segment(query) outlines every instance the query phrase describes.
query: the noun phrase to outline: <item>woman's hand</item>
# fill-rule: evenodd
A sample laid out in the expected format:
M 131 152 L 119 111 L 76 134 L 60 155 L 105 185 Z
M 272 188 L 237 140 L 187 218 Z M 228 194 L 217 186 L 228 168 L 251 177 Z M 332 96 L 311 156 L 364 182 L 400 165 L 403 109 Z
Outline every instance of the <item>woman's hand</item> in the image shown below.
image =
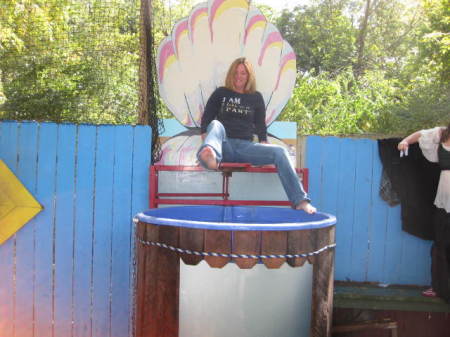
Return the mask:
M 421 135 L 421 131 L 420 130 L 413 133 L 405 138 L 399 143 L 397 147 L 400 152 L 406 155 L 408 155 L 408 151 L 409 145 L 416 143 L 417 143 Z
M 403 140 L 398 144 L 398 150 L 401 151 L 406 152 L 408 149 L 409 145 L 407 141 Z
M 269 144 L 268 141 L 261 141 L 258 143 L 263 144 Z

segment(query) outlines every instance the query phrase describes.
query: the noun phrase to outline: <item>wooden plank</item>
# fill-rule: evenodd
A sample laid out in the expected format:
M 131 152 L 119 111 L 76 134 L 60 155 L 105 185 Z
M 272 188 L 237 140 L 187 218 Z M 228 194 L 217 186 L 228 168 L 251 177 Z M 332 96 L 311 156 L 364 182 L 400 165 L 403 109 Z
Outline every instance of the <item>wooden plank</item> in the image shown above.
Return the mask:
M 113 187 L 114 181 L 113 177 L 114 163 L 114 126 L 98 126 L 97 137 L 95 183 L 94 227 L 93 266 L 92 297 L 92 309 L 95 314 L 92 323 L 92 337 L 102 337 L 110 335 L 111 313 L 110 301 L 111 281 L 111 230 L 113 214 L 112 203 L 113 205 Z
M 352 251 L 352 259 L 351 264 L 352 268 L 349 275 L 349 279 L 353 281 L 365 281 L 367 278 L 368 254 L 368 246 L 369 242 L 368 229 L 370 225 L 372 213 L 370 200 L 373 180 L 372 177 L 372 161 L 373 157 L 372 153 L 373 149 L 371 145 L 372 140 L 364 139 L 358 140 L 356 150 L 358 159 L 356 167 L 356 176 L 355 185 L 356 197 L 354 208 L 354 212 L 353 235 L 351 247 Z
M 306 166 L 309 170 L 309 195 L 312 200 L 312 203 L 320 209 L 322 207 L 321 198 L 321 171 L 322 173 L 321 160 L 320 161 L 322 149 L 323 138 L 318 136 L 309 136 L 306 141 Z
M 323 239 L 321 241 L 321 233 L 327 229 L 320 229 L 318 230 L 313 230 L 309 233 L 308 238 L 309 244 L 311 248 L 311 251 L 315 251 L 320 245 Z M 316 262 L 316 255 L 312 255 L 307 257 L 307 260 L 309 263 L 314 265 Z
M 342 171 L 335 169 L 340 166 L 341 139 L 334 137 L 325 137 L 322 149 L 321 158 L 322 176 L 320 188 L 321 188 L 321 207 L 320 211 L 333 214 L 337 213 L 338 206 L 337 205 L 339 198 L 338 194 L 340 181 L 339 177 L 346 170 Z
M 427 241 L 406 233 L 407 232 L 402 232 L 402 242 L 403 240 L 400 267 L 400 272 L 398 276 L 399 282 L 395 282 L 398 284 L 423 285 L 429 284 L 427 281 L 431 272 L 430 260 L 430 247 L 431 241 Z M 429 225 L 432 226 L 433 219 L 430 219 Z M 412 265 L 411 261 L 415 261 Z
M 340 282 L 335 285 L 334 299 L 335 299 L 334 307 L 339 308 L 349 308 L 362 309 L 385 310 L 417 311 L 428 312 L 450 312 L 450 308 L 444 300 L 437 298 L 433 298 L 422 296 L 423 287 L 409 286 L 398 286 L 380 287 L 370 284 L 365 284 Z
M 289 231 L 288 236 L 288 251 L 287 249 L 288 254 L 303 254 L 312 252 L 314 247 L 310 239 L 311 234 L 313 230 L 297 230 L 293 231 Z M 306 257 L 299 257 L 297 258 L 288 258 L 287 261 L 290 266 L 295 267 L 299 267 L 303 266 L 307 259 Z
M 341 145 L 340 160 L 341 166 L 337 169 L 341 172 L 345 172 L 345 174 L 340 174 L 339 179 L 339 192 L 336 216 L 337 217 L 336 236 L 337 245 L 336 252 L 336 271 L 335 278 L 338 280 L 344 280 L 350 277 L 352 265 L 352 249 L 351 251 L 353 236 L 354 210 L 356 197 L 356 165 L 357 161 L 356 150 L 356 145 L 359 140 L 351 139 L 343 139 Z M 334 168 L 326 168 L 327 170 Z
M 33 219 L 23 226 L 16 234 L 16 287 L 15 291 L 16 295 L 15 304 L 15 317 L 20 318 L 20 324 L 16 325 L 15 332 L 17 336 L 31 336 L 33 333 L 33 301 L 29 301 L 34 297 L 34 249 L 35 245 L 34 238 L 34 231 L 36 223 L 35 219 Z M 38 123 L 19 123 L 18 160 L 17 177 L 32 195 L 35 195 L 36 189 L 36 173 L 37 165 Z
M 287 250 L 287 231 L 263 231 L 262 234 L 261 253 L 262 255 L 281 254 L 286 254 Z M 286 260 L 286 258 L 266 258 L 268 259 L 263 259 L 263 263 L 267 268 L 272 269 L 278 268 L 282 266 Z
M 334 260 L 334 249 L 329 249 L 314 257 L 313 267 L 312 296 L 311 321 L 310 336 L 315 337 L 330 336 L 331 331 L 333 302 Z M 317 246 L 322 247 L 330 243 L 334 242 L 335 228 L 333 227 L 324 228 L 319 231 L 315 231 L 317 235 Z
M 388 209 L 387 228 L 385 244 L 385 252 L 383 264 L 384 264 L 384 269 L 383 280 L 389 284 L 396 284 L 399 278 L 402 260 L 403 242 L 402 237 L 403 233 L 399 222 L 401 209 L 399 205 Z
M 149 195 L 148 192 L 149 168 L 151 161 L 151 129 L 147 126 L 134 126 L 133 153 L 133 175 L 132 214 L 133 216 L 139 212 L 148 208 Z
M 406 311 L 392 310 L 364 310 L 365 315 L 370 317 L 370 319 L 381 320 L 388 318 L 393 321 L 397 322 L 398 326 L 398 333 L 397 335 L 381 330 L 372 330 L 362 331 L 357 334 L 351 334 L 351 336 L 366 337 L 395 337 L 399 336 L 418 337 L 447 337 L 449 330 L 448 313 L 438 313 Z M 355 309 L 339 309 L 335 312 L 342 317 L 354 317 L 355 313 Z
M 375 141 L 373 144 L 374 148 L 372 152 L 373 158 L 373 172 L 372 176 L 373 182 L 371 195 L 372 201 L 372 217 L 369 230 L 369 253 L 368 268 L 367 281 L 374 280 L 383 283 L 387 283 L 382 278 L 384 266 L 383 264 L 384 260 L 387 225 L 387 216 L 388 210 L 387 203 L 380 198 L 380 186 L 382 175 L 382 166 L 379 158 L 378 145 Z
M 146 246 L 139 241 L 145 239 L 146 230 L 146 226 L 142 223 L 138 223 L 135 230 L 136 240 L 135 250 L 136 258 L 136 292 L 137 294 L 135 311 L 136 309 L 135 325 L 134 329 L 137 336 L 142 336 L 142 331 L 144 319 L 143 313 L 145 300 L 144 288 L 144 284 L 146 273 L 146 267 L 145 252 Z
M 414 254 L 414 258 L 416 262 L 412 269 L 411 274 L 404 276 L 402 272 L 402 276 L 408 279 L 401 279 L 401 284 L 422 285 L 426 285 L 430 284 L 431 275 L 430 271 L 431 269 L 431 261 L 430 257 L 431 241 L 427 241 L 414 237 L 413 243 L 406 253 L 407 257 L 413 250 Z M 412 259 L 407 259 L 408 262 L 404 262 L 404 269 L 408 263 L 409 264 Z M 404 233 L 404 235 L 409 236 L 408 234 Z
M 182 227 L 184 228 L 180 228 L 180 248 L 189 250 L 194 251 L 203 252 L 204 248 L 204 230 L 200 229 L 188 228 Z M 188 265 L 196 265 L 203 260 L 203 256 L 200 256 L 188 254 L 179 254 L 184 263 Z
M 94 181 L 96 142 L 97 126 L 79 125 L 78 130 L 77 152 L 76 171 L 76 183 L 75 187 L 76 193 L 75 216 L 73 286 L 73 327 L 74 335 L 78 337 L 90 337 L 92 333 L 91 320 L 91 297 L 92 267 L 93 227 L 94 191 Z
M 52 332 L 53 308 L 52 309 L 53 297 L 53 239 L 55 212 L 56 166 L 58 127 L 55 123 L 41 123 L 40 128 L 38 146 L 39 157 L 37 171 L 37 182 L 36 197 L 44 208 L 42 212 L 37 215 L 36 220 L 38 222 L 35 227 L 35 286 L 34 305 L 35 309 L 34 318 L 34 336 L 51 336 Z
M 396 322 L 381 320 L 383 321 L 366 321 L 340 326 L 341 325 L 335 326 L 333 327 L 332 332 L 335 333 L 351 332 L 367 330 L 378 329 L 390 329 L 388 330 L 394 329 L 396 330 L 398 326 Z
M 132 196 L 131 215 L 133 216 L 142 211 L 148 208 L 148 202 L 149 198 L 148 193 L 148 170 L 151 159 L 151 129 L 147 126 L 135 126 L 133 130 L 133 144 L 132 151 L 133 155 L 132 162 Z M 136 310 L 135 305 L 134 290 L 130 298 L 130 306 L 132 309 L 129 314 L 129 319 L 133 326 L 136 326 L 134 311 Z M 136 268 L 131 267 L 129 273 L 131 282 L 131 288 L 136 283 Z M 135 246 L 135 226 L 132 226 L 131 230 L 132 246 Z M 134 263 L 136 251 L 134 250 L 132 255 L 130 258 L 130 266 L 134 266 Z M 133 329 L 130 329 L 130 337 L 133 335 Z
M 114 141 L 115 147 L 113 203 L 112 234 L 111 299 L 111 337 L 122 337 L 130 335 L 130 329 L 128 316 L 130 311 L 130 296 L 132 288 L 129 271 L 132 252 L 131 237 L 132 218 L 131 209 L 132 181 L 132 151 L 128 150 L 133 147 L 133 130 L 131 126 L 116 126 L 114 129 Z
M 154 298 L 155 300 L 153 304 L 157 314 L 150 318 L 157 327 L 156 333 L 151 337 L 178 337 L 179 323 L 179 298 L 180 260 L 177 253 L 165 248 L 158 248 L 157 273 L 152 276 L 157 278 L 156 287 L 152 291 L 156 293 Z M 175 247 L 179 245 L 179 230 L 177 227 L 165 226 L 161 226 L 159 230 L 159 242 Z
M 335 243 L 335 231 L 336 229 L 333 225 L 332 227 L 328 227 L 312 230 L 308 238 L 310 242 L 311 247 L 311 251 L 316 251 L 328 245 Z M 307 260 L 312 264 L 315 264 L 317 259 L 320 254 L 316 255 L 308 256 Z M 329 249 L 331 250 L 335 251 L 335 249 Z
M 14 255 L 15 238 L 13 237 L 0 245 L 0 263 L 2 275 L 0 278 L 0 296 L 1 300 L 0 311 L 0 331 L 6 336 L 14 336 L 15 323 L 14 310 L 14 289 L 15 285 L 14 278 Z M 0 122 L 0 156 L 5 163 L 14 172 L 16 172 L 17 164 L 17 148 L 18 124 L 13 122 Z
M 158 260 L 159 248 L 145 245 L 139 241 L 137 243 L 137 282 L 135 330 L 136 337 L 144 337 L 157 336 L 157 309 L 155 305 L 157 292 L 157 282 Z M 137 237 L 145 241 L 149 241 L 158 242 L 159 238 L 159 226 L 156 226 L 143 223 L 139 223 L 137 229 Z
M 145 245 L 138 242 L 137 298 L 136 337 L 178 337 L 179 308 L 179 259 L 178 254 L 168 249 Z M 174 246 L 178 246 L 178 228 L 166 226 L 158 226 L 142 223 L 138 223 L 138 237 L 144 236 L 144 240 L 164 243 Z
M 74 225 L 73 221 L 74 209 L 74 174 L 75 158 L 76 128 L 73 124 L 58 125 L 57 161 L 56 174 L 56 200 L 54 236 L 54 327 L 54 337 L 65 337 L 70 336 L 72 328 L 72 310 L 73 260 L 73 235 Z
M 206 252 L 212 252 L 230 254 L 231 252 L 231 231 L 219 230 L 206 230 L 204 236 L 205 240 L 204 247 Z M 231 259 L 226 257 L 220 257 L 206 256 L 205 261 L 213 268 L 221 268 L 225 266 Z
M 238 254 L 246 254 L 259 255 L 261 247 L 262 233 L 259 231 L 236 231 L 232 233 L 233 239 L 232 238 L 233 245 L 232 252 Z M 254 267 L 258 262 L 258 258 L 235 258 L 234 260 L 238 266 L 242 269 L 250 269 Z

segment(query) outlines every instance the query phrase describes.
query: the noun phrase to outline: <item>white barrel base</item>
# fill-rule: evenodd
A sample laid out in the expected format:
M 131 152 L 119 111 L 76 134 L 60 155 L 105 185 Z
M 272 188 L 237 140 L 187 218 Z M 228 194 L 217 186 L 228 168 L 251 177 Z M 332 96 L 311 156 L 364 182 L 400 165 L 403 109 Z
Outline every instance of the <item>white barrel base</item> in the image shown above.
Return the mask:
M 268 269 L 260 263 L 251 269 L 240 269 L 231 262 L 221 269 L 210 268 L 204 260 L 197 266 L 185 265 L 181 260 L 180 267 L 180 308 L 179 337 L 288 337 L 309 336 L 311 313 L 311 301 L 313 266 L 307 262 L 301 267 L 293 268 L 286 264 L 278 269 Z

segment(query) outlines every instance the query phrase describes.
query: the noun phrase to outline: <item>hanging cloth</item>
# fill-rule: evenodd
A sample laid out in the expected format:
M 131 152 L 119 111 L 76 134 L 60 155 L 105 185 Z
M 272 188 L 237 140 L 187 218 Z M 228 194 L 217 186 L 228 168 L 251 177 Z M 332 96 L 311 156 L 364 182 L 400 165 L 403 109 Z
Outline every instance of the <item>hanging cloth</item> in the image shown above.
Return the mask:
M 440 174 L 440 169 L 438 164 L 429 162 L 423 155 L 417 143 L 409 146 L 408 156 L 400 157 L 397 146 L 401 139 L 397 138 L 388 139 L 378 140 L 379 153 L 383 168 L 391 183 L 393 189 L 399 197 L 401 205 L 401 210 L 402 230 L 413 235 L 426 240 L 430 240 L 434 239 L 433 226 L 433 218 L 436 208 L 433 203 L 435 198 Z

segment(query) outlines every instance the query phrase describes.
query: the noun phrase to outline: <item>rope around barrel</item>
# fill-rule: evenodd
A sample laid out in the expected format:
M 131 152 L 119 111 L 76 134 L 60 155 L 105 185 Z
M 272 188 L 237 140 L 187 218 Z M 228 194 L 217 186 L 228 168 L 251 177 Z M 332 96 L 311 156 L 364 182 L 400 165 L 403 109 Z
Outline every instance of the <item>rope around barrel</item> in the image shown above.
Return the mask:
M 189 250 L 171 246 L 163 243 L 150 241 L 146 241 L 138 238 L 139 243 L 148 246 L 156 246 L 162 248 L 168 249 L 172 251 L 184 254 L 194 255 L 199 256 L 211 256 L 215 257 L 236 258 L 261 259 L 280 258 L 304 258 L 317 255 L 325 251 L 336 247 L 335 243 L 325 246 L 313 252 L 298 254 L 275 254 L 265 255 L 243 254 L 231 254 L 212 252 L 202 252 Z

